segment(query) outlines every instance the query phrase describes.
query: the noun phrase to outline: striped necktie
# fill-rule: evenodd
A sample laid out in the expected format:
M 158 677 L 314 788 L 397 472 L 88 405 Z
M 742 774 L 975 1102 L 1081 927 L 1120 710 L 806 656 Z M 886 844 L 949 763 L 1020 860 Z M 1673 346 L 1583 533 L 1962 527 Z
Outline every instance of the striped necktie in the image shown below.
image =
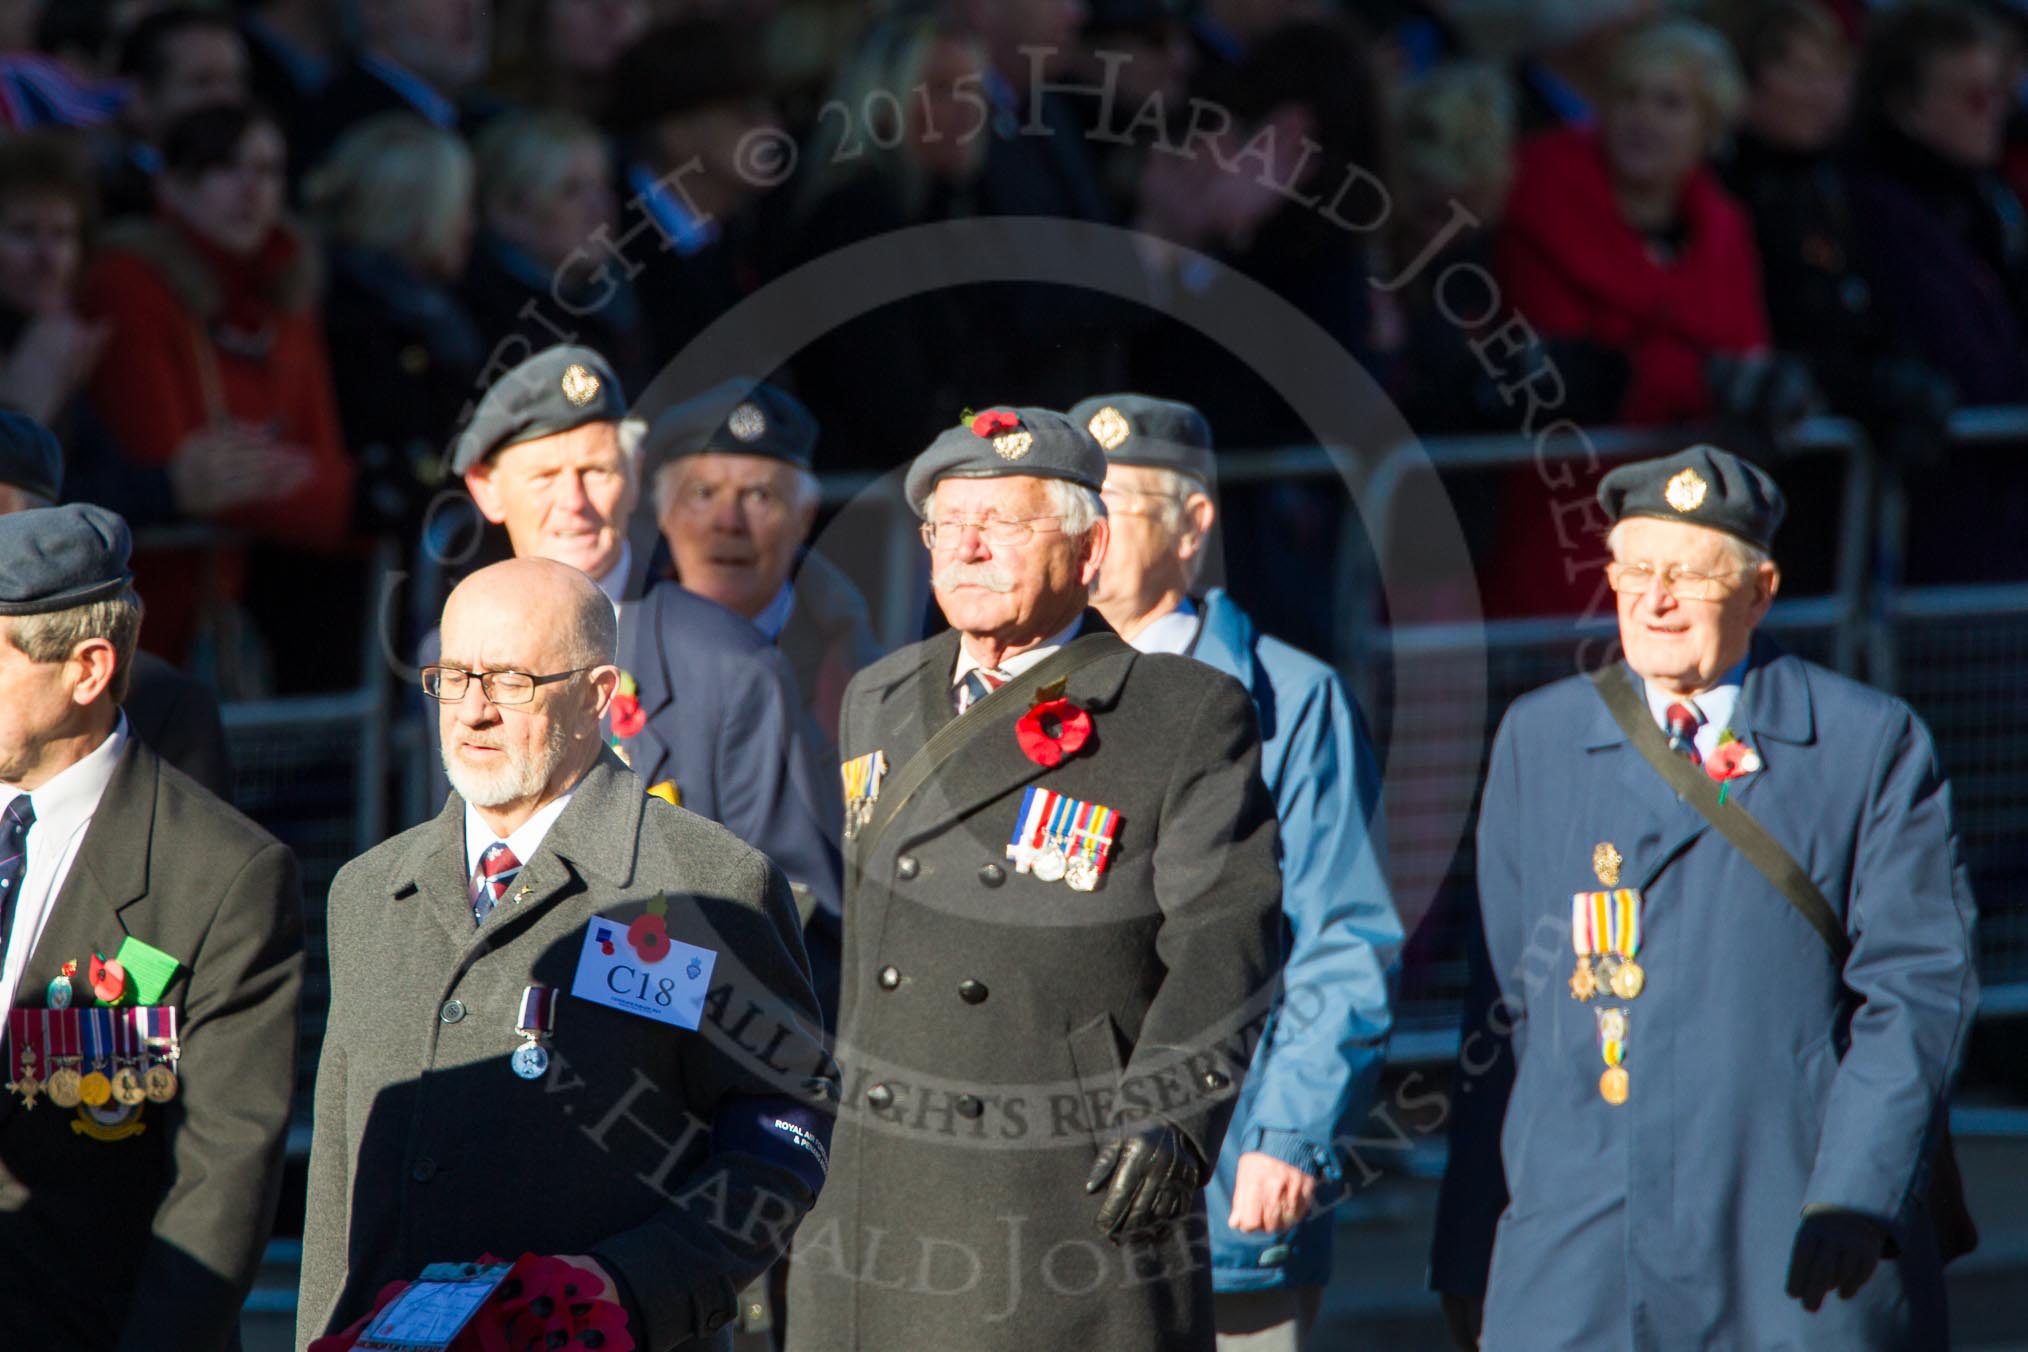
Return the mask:
M 1702 759 L 1694 740 L 1696 732 L 1704 720 L 1694 703 L 1688 701 L 1672 702 L 1665 711 L 1665 720 L 1671 749 L 1683 755 L 1694 765 L 1702 766 Z
M 496 841 L 482 853 L 479 863 L 479 884 L 472 906 L 475 925 L 481 924 L 503 898 L 507 889 L 520 870 L 521 862 L 504 842 Z
M 963 714 L 993 691 L 1005 684 L 1010 677 L 1005 673 L 994 669 L 976 668 L 966 673 L 954 689 L 954 700 L 957 713 Z
M 36 817 L 29 794 L 17 795 L 0 814 L 0 968 L 4 968 L 14 918 L 26 871 L 26 837 Z

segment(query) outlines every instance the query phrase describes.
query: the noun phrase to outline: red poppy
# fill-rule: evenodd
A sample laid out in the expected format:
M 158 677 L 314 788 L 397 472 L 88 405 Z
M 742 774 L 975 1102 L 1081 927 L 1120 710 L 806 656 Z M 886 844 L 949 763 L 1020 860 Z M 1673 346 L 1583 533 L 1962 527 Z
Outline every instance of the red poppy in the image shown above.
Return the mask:
M 124 966 L 115 959 L 106 959 L 94 953 L 89 965 L 89 981 L 95 996 L 100 1002 L 109 1005 L 117 1004 L 126 992 L 127 978 Z
M 1750 774 L 1762 768 L 1760 758 L 1745 742 L 1732 741 L 1718 745 L 1704 763 L 1709 776 L 1720 783 Z
M 1044 767 L 1053 768 L 1082 748 L 1090 737 L 1092 724 L 1089 714 L 1064 697 L 1036 704 L 1017 723 L 1015 729 L 1018 744 L 1027 757 Z
M 610 707 L 613 733 L 620 738 L 629 738 L 637 734 L 645 727 L 646 717 L 636 696 L 627 694 L 619 694 L 614 696 Z
M 1002 432 L 1010 432 L 1018 429 L 1020 425 L 1018 414 L 1007 410 L 989 410 L 974 416 L 971 427 L 976 436 L 989 437 Z
M 630 924 L 627 934 L 628 941 L 642 961 L 651 964 L 658 962 L 671 951 L 671 942 L 666 931 L 666 921 L 662 915 L 644 914 Z

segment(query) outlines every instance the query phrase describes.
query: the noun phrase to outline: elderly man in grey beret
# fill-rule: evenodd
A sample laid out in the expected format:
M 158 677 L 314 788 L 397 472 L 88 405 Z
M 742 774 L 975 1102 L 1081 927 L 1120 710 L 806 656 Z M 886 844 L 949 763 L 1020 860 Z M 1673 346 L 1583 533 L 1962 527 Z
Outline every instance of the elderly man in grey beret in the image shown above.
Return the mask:
M 803 1233 L 791 1274 L 789 1345 L 798 1352 L 879 1347 L 1211 1349 L 1214 1336 L 1202 1190 L 1265 1013 L 1279 959 L 1276 832 L 1252 705 L 1239 684 L 1195 661 L 1134 652 L 1086 604 L 1107 547 L 1103 454 L 1090 434 L 1055 411 L 1001 407 L 945 432 L 909 468 L 906 491 L 921 513 L 935 594 L 952 630 L 875 662 L 848 687 L 841 723 L 849 866 L 839 1056 L 846 1074 L 831 1184 Z
M 606 360 L 587 347 L 561 345 L 539 352 L 502 376 L 480 401 L 453 458 L 483 516 L 505 528 L 516 557 L 543 557 L 579 568 L 611 599 L 619 616 L 620 687 L 606 718 L 609 742 L 652 793 L 722 823 L 777 862 L 795 885 L 805 908 L 836 905 L 839 854 L 826 825 L 837 817 L 837 792 L 800 712 L 796 684 L 780 653 L 748 622 L 666 580 L 648 577 L 648 551 L 635 551 L 626 534 L 638 490 L 641 425 L 629 421 L 618 381 Z
M 1287 959 L 1273 1037 L 1261 1041 L 1208 1193 L 1220 1346 L 1247 1352 L 1296 1352 L 1316 1316 L 1332 1265 L 1333 1202 L 1343 1195 L 1345 1170 L 1334 1143 L 1357 1137 L 1373 1105 L 1391 1028 L 1390 967 L 1403 937 L 1386 876 L 1378 768 L 1363 721 L 1336 673 L 1326 663 L 1262 633 L 1226 591 L 1195 587 L 1216 515 L 1211 430 L 1196 407 L 1126 392 L 1084 400 L 1070 411 L 1108 453 L 1105 499 L 1114 532 L 1095 591 L 1094 605 L 1139 651 L 1186 654 L 1246 684 L 1262 722 L 1264 777 L 1277 806 L 1283 852 L 1282 926 Z
M 237 1347 L 238 1318 L 276 1214 L 295 1077 L 296 1020 L 304 964 L 298 865 L 288 848 L 163 761 L 132 732 L 121 707 L 143 615 L 128 572 L 130 535 L 121 517 L 92 505 L 69 505 L 0 516 L 0 1010 L 7 1011 L 7 1078 L 0 1116 L 0 1298 L 9 1346 L 44 1348 Z

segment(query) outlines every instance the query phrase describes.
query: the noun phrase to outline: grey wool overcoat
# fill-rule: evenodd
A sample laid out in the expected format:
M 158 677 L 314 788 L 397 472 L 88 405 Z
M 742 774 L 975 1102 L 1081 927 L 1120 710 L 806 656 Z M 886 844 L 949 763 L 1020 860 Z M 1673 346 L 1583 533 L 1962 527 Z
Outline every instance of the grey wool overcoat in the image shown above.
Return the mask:
M 497 1255 L 591 1255 L 616 1276 L 637 1346 L 650 1351 L 724 1343 L 740 1287 L 770 1265 L 821 1188 L 835 1075 L 822 1043 L 794 909 L 782 872 L 723 828 L 644 793 L 636 777 L 607 751 L 585 776 L 493 915 L 475 928 L 467 898 L 463 801 L 454 793 L 443 813 L 348 864 L 330 893 L 331 1015 L 317 1082 L 297 1344 L 357 1320 L 386 1282 L 414 1279 L 426 1264 Z M 692 1032 L 570 994 L 594 917 L 628 927 L 660 902 L 668 937 L 716 953 L 701 1025 Z M 556 1006 L 547 1075 L 528 1081 L 510 1069 L 523 993 L 531 984 L 550 987 Z
M 1205 1160 L 1214 1160 L 1278 970 L 1280 889 L 1274 809 L 1260 779 L 1257 722 L 1246 692 L 1227 676 L 1182 657 L 1139 655 L 1089 613 L 1080 639 L 956 717 L 949 696 L 959 637 L 949 632 L 871 665 L 849 685 L 840 732 L 845 758 L 882 751 L 889 766 L 871 819 L 848 843 L 840 1057 L 844 1079 L 831 1185 L 799 1237 L 792 1266 L 788 1338 L 794 1352 L 867 1349 L 1212 1348 L 1212 1290 L 1202 1199 L 1166 1237 L 1116 1244 L 1101 1234 L 1085 1183 L 1099 1149 L 1123 1121 L 1169 1118 Z M 1118 814 L 1110 862 L 1090 892 L 1043 880 L 1008 854 L 1031 785 Z M 1061 693 L 1091 721 L 1086 743 L 1051 769 L 1029 758 L 1015 731 L 1065 661 L 1077 663 Z

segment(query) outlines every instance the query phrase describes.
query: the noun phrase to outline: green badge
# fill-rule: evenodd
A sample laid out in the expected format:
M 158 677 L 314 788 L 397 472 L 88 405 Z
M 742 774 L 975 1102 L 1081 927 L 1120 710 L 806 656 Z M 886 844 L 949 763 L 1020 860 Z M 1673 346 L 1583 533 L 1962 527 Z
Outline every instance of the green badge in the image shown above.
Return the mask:
M 181 965 L 177 959 L 129 935 L 123 941 L 115 957 L 129 975 L 136 1003 L 145 1006 L 157 1005 Z

